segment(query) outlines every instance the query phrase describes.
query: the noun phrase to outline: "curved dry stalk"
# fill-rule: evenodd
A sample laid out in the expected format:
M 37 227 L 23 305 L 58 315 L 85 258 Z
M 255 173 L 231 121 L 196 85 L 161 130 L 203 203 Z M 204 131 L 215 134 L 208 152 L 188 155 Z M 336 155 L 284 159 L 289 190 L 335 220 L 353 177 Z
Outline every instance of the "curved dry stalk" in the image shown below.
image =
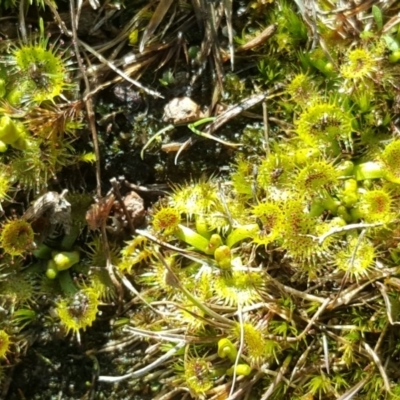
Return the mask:
M 273 393 L 273 392 L 277 386 L 282 380 L 287 370 L 292 359 L 292 356 L 289 354 L 285 359 L 276 376 L 274 380 L 263 395 L 260 400 L 267 400 Z
M 171 342 L 178 342 L 176 343 L 185 342 L 186 344 L 201 343 L 214 343 L 216 339 L 211 339 L 207 340 L 207 338 L 198 337 L 194 336 L 190 336 L 185 334 L 180 335 L 168 332 L 169 331 L 152 331 L 136 328 L 129 326 L 124 327 L 124 331 L 140 336 L 148 338 L 155 339 L 163 340 Z
M 161 262 L 167 270 L 169 275 L 168 282 L 171 286 L 177 288 L 195 305 L 206 314 L 214 318 L 219 322 L 227 325 L 228 329 L 233 326 L 234 326 L 234 322 L 224 317 L 217 313 L 212 310 L 189 292 L 181 283 L 176 275 L 169 266 L 167 262 L 160 252 L 158 250 L 154 251 Z
M 98 379 L 99 382 L 105 382 L 114 383 L 123 381 L 129 379 L 137 379 L 142 377 L 148 374 L 152 370 L 156 368 L 161 365 L 173 356 L 182 348 L 186 345 L 186 342 L 182 341 L 184 342 L 180 342 L 173 348 L 153 362 L 149 364 L 145 367 L 141 369 L 122 376 L 99 376 Z
M 229 395 L 229 398 L 231 398 L 233 394 L 235 387 L 236 380 L 237 376 L 236 369 L 238 365 L 243 352 L 244 344 L 244 333 L 243 318 L 241 306 L 239 304 L 237 314 L 238 312 L 239 322 L 240 331 L 239 348 L 236 357 L 234 365 L 234 367 L 232 379 L 232 383 Z
M 92 136 L 93 145 L 96 157 L 96 191 L 99 198 L 101 197 L 101 176 L 100 153 L 95 118 L 93 103 L 91 99 L 84 99 L 86 107 L 87 115 Z M 74 1 L 70 0 L 70 9 L 72 32 L 69 34 L 72 38 L 77 61 L 80 70 L 85 84 L 86 92 L 90 92 L 90 85 L 82 60 L 80 56 L 80 51 L 78 42 L 76 20 L 76 14 L 75 10 Z M 58 13 L 54 14 L 54 11 L 53 14 L 59 17 Z M 53 12 L 54 6 L 51 8 Z
M 334 235 L 334 234 L 346 232 L 351 230 L 360 229 L 379 227 L 387 225 L 393 223 L 397 222 L 397 220 L 394 220 L 388 223 L 361 223 L 349 224 L 342 227 L 337 227 L 333 228 L 319 237 L 311 236 L 316 240 L 317 240 L 319 245 L 322 245 L 326 239 L 330 236 Z
M 28 2 L 25 0 L 21 0 L 19 6 L 19 11 L 18 18 L 19 24 L 19 29 L 21 33 L 22 39 L 25 44 L 28 43 L 28 39 L 27 34 L 25 19 L 25 4 Z
M 90 53 L 100 60 L 101 62 L 105 64 L 111 69 L 127 81 L 131 83 L 138 88 L 141 89 L 148 94 L 160 98 L 164 98 L 159 92 L 155 91 L 144 86 L 139 82 L 131 78 L 124 72 L 120 69 L 116 67 L 113 63 L 109 61 L 93 48 L 81 40 L 77 39 L 80 45 L 86 49 Z M 84 96 L 84 101 L 86 98 Z
M 161 0 L 158 5 L 152 16 L 152 17 L 143 34 L 142 39 L 139 46 L 139 51 L 142 52 L 145 45 L 158 27 L 165 15 L 168 11 L 174 0 Z
M 365 342 L 363 342 L 363 345 L 368 354 L 377 367 L 380 373 L 384 383 L 385 390 L 389 393 L 391 392 L 391 388 L 389 379 L 386 372 L 385 368 L 382 363 L 379 357 L 373 349 Z
M 371 377 L 371 374 L 369 374 L 369 375 L 355 385 L 347 391 L 341 396 L 336 400 L 350 400 L 354 399 L 357 394 L 365 385 Z

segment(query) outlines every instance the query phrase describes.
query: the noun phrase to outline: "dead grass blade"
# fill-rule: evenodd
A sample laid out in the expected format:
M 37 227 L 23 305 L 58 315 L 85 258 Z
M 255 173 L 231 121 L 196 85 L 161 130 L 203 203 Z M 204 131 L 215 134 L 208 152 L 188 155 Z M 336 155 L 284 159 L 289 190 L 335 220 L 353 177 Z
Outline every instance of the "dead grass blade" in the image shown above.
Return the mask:
M 161 0 L 156 9 L 150 21 L 143 34 L 142 39 L 139 46 L 139 51 L 142 52 L 146 44 L 150 38 L 156 30 L 162 21 L 169 9 L 173 2 L 173 0 Z

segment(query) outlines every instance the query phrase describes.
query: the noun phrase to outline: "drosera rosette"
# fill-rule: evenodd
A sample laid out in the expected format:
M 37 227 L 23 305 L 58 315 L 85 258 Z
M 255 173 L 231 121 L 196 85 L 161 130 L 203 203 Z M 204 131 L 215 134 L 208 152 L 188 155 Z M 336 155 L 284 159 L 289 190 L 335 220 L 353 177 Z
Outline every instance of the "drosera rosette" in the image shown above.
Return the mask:
M 295 122 L 297 135 L 309 146 L 318 148 L 327 154 L 334 155 L 339 155 L 344 151 L 352 153 L 353 149 L 352 135 L 353 129 L 352 124 L 353 118 L 350 112 L 334 102 L 329 102 L 319 101 L 313 103 L 303 111 Z
M 307 203 L 302 196 L 295 196 L 284 203 L 282 210 L 283 216 L 281 230 L 281 247 L 287 251 L 287 255 L 303 265 L 309 263 L 314 265 L 319 258 L 325 258 L 328 253 L 329 245 L 329 241 L 325 241 L 321 246 L 316 239 L 328 229 L 328 224 L 322 223 L 320 219 L 315 217 L 309 212 Z
M 239 226 L 247 223 L 249 216 L 249 209 L 247 205 L 246 197 L 238 195 L 234 197 L 230 194 L 226 194 L 221 191 L 220 196 L 223 197 L 223 201 L 214 204 L 214 205 L 208 212 L 204 214 L 204 218 L 208 227 L 211 232 L 214 230 L 222 234 L 227 233 L 232 228 L 231 223 L 233 221 L 235 225 Z
M 235 340 L 239 342 L 243 333 L 243 354 L 249 362 L 251 367 L 259 367 L 268 360 L 276 360 L 281 348 L 277 341 L 267 339 L 265 336 L 266 329 L 259 323 L 258 323 L 253 319 L 249 319 L 241 324 L 237 322 L 231 332 Z
M 109 304 L 117 301 L 117 294 L 116 289 L 114 285 L 106 268 L 91 268 L 89 271 L 88 278 L 90 287 L 92 287 L 97 294 L 100 301 Z
M 19 260 L 15 260 L 4 272 L 6 275 L 5 279 L 0 282 L 0 298 L 8 304 L 10 311 L 19 306 L 24 305 L 30 306 L 36 301 L 37 297 L 40 293 L 39 285 L 40 281 L 40 277 L 39 276 L 28 271 L 21 271 L 22 264 Z M 11 263 L 11 260 L 7 260 L 8 263 Z
M 287 188 L 291 185 L 293 174 L 295 171 L 295 166 L 294 157 L 288 154 L 284 154 L 280 152 L 272 153 L 267 157 L 263 159 L 258 167 L 257 176 L 256 178 L 258 187 L 266 191 L 270 198 L 283 197 L 283 189 Z
M 85 249 L 85 256 L 79 264 L 75 266 L 75 270 L 87 278 L 90 287 L 93 287 L 98 294 L 100 300 L 106 303 L 110 303 L 116 299 L 116 291 L 106 268 L 107 262 L 107 258 L 104 246 L 100 236 L 95 235 Z M 110 260 L 112 264 L 118 266 L 121 260 L 120 255 L 120 248 L 113 242 L 109 240 L 109 248 Z M 127 265 L 132 266 L 127 263 Z
M 301 73 L 294 76 L 288 84 L 286 88 L 287 93 L 290 95 L 292 101 L 293 101 L 301 107 L 305 107 L 308 103 L 312 102 L 317 95 L 315 84 L 309 75 Z
M 9 162 L 10 168 L 13 174 L 13 181 L 25 189 L 35 189 L 36 191 L 45 188 L 51 177 L 55 177 L 57 172 L 63 167 L 73 164 L 75 161 L 73 157 L 73 148 L 71 142 L 65 139 L 61 145 L 53 146 L 50 142 L 32 138 L 29 142 L 29 146 L 24 151 L 13 154 Z
M 84 260 L 85 264 L 92 268 L 105 268 L 107 264 L 107 257 L 105 249 L 103 243 L 102 238 L 98 235 L 93 235 L 91 242 L 86 243 L 85 252 L 85 256 Z M 109 240 L 109 252 L 110 260 L 113 265 L 117 265 L 120 259 L 119 252 L 119 246 L 113 242 Z M 126 255 L 131 255 L 127 245 L 124 249 Z
M 282 208 L 283 217 L 282 222 L 281 231 L 283 235 L 282 247 L 288 251 L 290 255 L 297 260 L 309 261 L 315 254 L 317 247 L 316 243 L 310 235 L 314 234 L 318 221 L 316 218 L 311 217 L 307 210 L 306 203 L 302 197 L 291 199 L 284 204 Z
M 1 329 L 0 332 L 0 358 L 4 358 L 9 350 L 10 350 L 11 343 L 11 339 L 10 336 L 5 330 Z
M 394 140 L 386 146 L 381 155 L 381 160 L 384 166 L 384 172 L 385 178 L 391 182 L 400 183 L 400 140 Z
M 361 193 L 359 201 L 351 211 L 351 214 L 355 220 L 359 218 L 368 223 L 382 223 L 386 224 L 394 220 L 396 216 L 393 199 L 390 191 L 383 189 L 379 189 L 365 190 Z
M 72 89 L 74 87 L 69 81 L 69 72 L 71 69 L 72 63 L 69 57 L 60 48 L 63 44 L 61 40 L 55 43 L 49 44 L 49 37 L 45 37 L 44 33 L 43 22 L 40 21 L 41 29 L 39 38 L 32 37 L 28 43 L 21 43 L 15 44 L 10 47 L 10 54 L 1 61 L 10 67 L 12 85 L 7 97 L 8 101 L 14 105 L 29 103 L 39 104 L 48 101 L 54 102 L 55 98 L 59 96 L 66 90 Z
M 176 363 L 175 368 L 180 380 L 184 381 L 184 384 L 189 390 L 193 398 L 201 399 L 205 399 L 207 391 L 213 388 L 216 374 L 211 362 L 207 358 L 207 356 L 200 357 L 198 354 L 191 354 L 189 348 L 187 347 L 185 352 L 184 359 Z
M 256 219 L 259 225 L 260 230 L 254 234 L 253 239 L 254 243 L 258 245 L 267 245 L 272 242 L 279 237 L 281 231 L 283 215 L 281 208 L 277 203 L 265 201 L 260 203 L 253 207 L 252 213 Z
M 223 271 L 218 275 L 214 277 L 212 285 L 213 289 L 213 296 L 212 301 L 218 304 L 222 304 L 230 306 L 244 306 L 256 303 L 262 300 L 261 293 L 265 286 L 264 278 L 261 272 L 252 271 L 248 271 L 241 269 L 235 269 L 231 271 Z
M 127 242 L 125 247 L 121 251 L 121 256 L 119 260 L 115 264 L 122 273 L 132 273 L 133 269 L 142 264 L 146 264 L 151 261 L 154 256 L 152 245 L 145 236 L 137 235 L 132 240 Z
M 89 326 L 90 328 L 96 319 L 100 302 L 98 294 L 94 288 L 87 287 L 77 291 L 72 295 L 57 301 L 56 306 L 56 311 L 62 324 L 65 328 L 67 335 L 71 330 L 77 337 L 79 343 L 80 341 L 80 330 L 85 331 Z
M 175 289 L 168 280 L 168 272 L 164 266 L 161 262 L 155 260 L 138 276 L 136 278 L 137 282 L 144 286 L 155 289 L 153 295 L 157 298 L 174 297 L 176 293 Z M 180 281 L 184 281 L 185 277 L 185 274 L 180 267 L 180 262 L 173 256 L 165 258 L 169 265 L 172 272 L 178 276 Z
M 13 257 L 21 256 L 34 249 L 35 248 L 34 237 L 34 232 L 30 223 L 23 219 L 19 218 L 11 219 L 4 222 L 0 229 L 0 246 L 5 253 Z
M 302 168 L 298 172 L 293 182 L 293 188 L 308 197 L 322 196 L 324 192 L 329 192 L 339 184 L 339 173 L 331 163 L 323 159 L 308 163 Z
M 9 194 L 12 188 L 12 171 L 9 166 L 6 165 L 2 163 L 0 163 L 0 202 L 4 201 L 5 200 L 10 200 L 10 198 Z
M 201 179 L 197 182 L 193 182 L 178 186 L 178 185 L 173 188 L 173 192 L 171 196 L 171 203 L 173 207 L 177 209 L 180 213 L 185 215 L 189 218 L 197 214 L 203 214 L 209 210 L 215 202 L 219 202 L 218 186 L 216 181 L 211 178 L 207 180 Z
M 181 216 L 179 211 L 177 208 L 168 206 L 161 206 L 154 212 L 152 220 L 152 225 L 154 230 L 157 235 L 167 236 L 175 233 L 178 229 L 179 225 L 181 221 Z
M 352 278 L 358 279 L 367 277 L 369 272 L 375 267 L 375 262 L 377 255 L 375 247 L 367 238 L 361 237 L 353 237 L 347 242 L 343 248 L 336 252 L 333 262 L 339 270 L 345 271 Z
M 377 46 L 375 50 L 371 50 L 363 47 L 357 47 L 349 50 L 346 55 L 344 61 L 340 67 L 340 73 L 346 80 L 357 81 L 368 79 L 372 79 L 379 70 L 382 57 L 383 46 Z

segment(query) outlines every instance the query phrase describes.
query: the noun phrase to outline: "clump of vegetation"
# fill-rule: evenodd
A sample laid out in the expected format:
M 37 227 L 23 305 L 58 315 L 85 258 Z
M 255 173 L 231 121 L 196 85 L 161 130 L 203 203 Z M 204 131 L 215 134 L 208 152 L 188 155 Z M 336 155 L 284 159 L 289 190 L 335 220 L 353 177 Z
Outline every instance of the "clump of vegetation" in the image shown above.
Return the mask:
M 7 398 L 82 398 L 226 399 L 400 399 L 400 384 L 396 370 L 398 355 L 400 233 L 398 228 L 400 192 L 399 97 L 397 83 L 400 41 L 398 31 L 399 4 L 362 4 L 343 10 L 335 3 L 317 1 L 310 7 L 291 1 L 250 1 L 246 8 L 234 2 L 203 2 L 201 11 L 194 2 L 88 2 L 78 9 L 49 1 L 32 3 L 0 0 L 2 22 L 17 16 L 20 33 L 7 28 L 0 46 L 0 252 L 0 383 Z M 84 25 L 105 8 L 105 20 L 93 26 Z M 173 104 L 186 105 L 174 111 Z M 27 20 L 39 29 L 30 29 Z

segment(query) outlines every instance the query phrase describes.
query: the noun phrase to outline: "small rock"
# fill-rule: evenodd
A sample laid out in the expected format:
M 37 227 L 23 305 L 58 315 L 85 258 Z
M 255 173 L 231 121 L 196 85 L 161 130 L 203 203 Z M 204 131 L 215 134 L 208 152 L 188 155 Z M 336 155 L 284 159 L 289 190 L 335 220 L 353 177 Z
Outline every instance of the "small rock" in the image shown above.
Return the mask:
M 195 121 L 204 117 L 204 113 L 202 112 L 201 107 L 190 98 L 188 97 L 179 97 L 172 99 L 164 108 L 163 122 L 169 122 L 175 125 L 186 124 Z

